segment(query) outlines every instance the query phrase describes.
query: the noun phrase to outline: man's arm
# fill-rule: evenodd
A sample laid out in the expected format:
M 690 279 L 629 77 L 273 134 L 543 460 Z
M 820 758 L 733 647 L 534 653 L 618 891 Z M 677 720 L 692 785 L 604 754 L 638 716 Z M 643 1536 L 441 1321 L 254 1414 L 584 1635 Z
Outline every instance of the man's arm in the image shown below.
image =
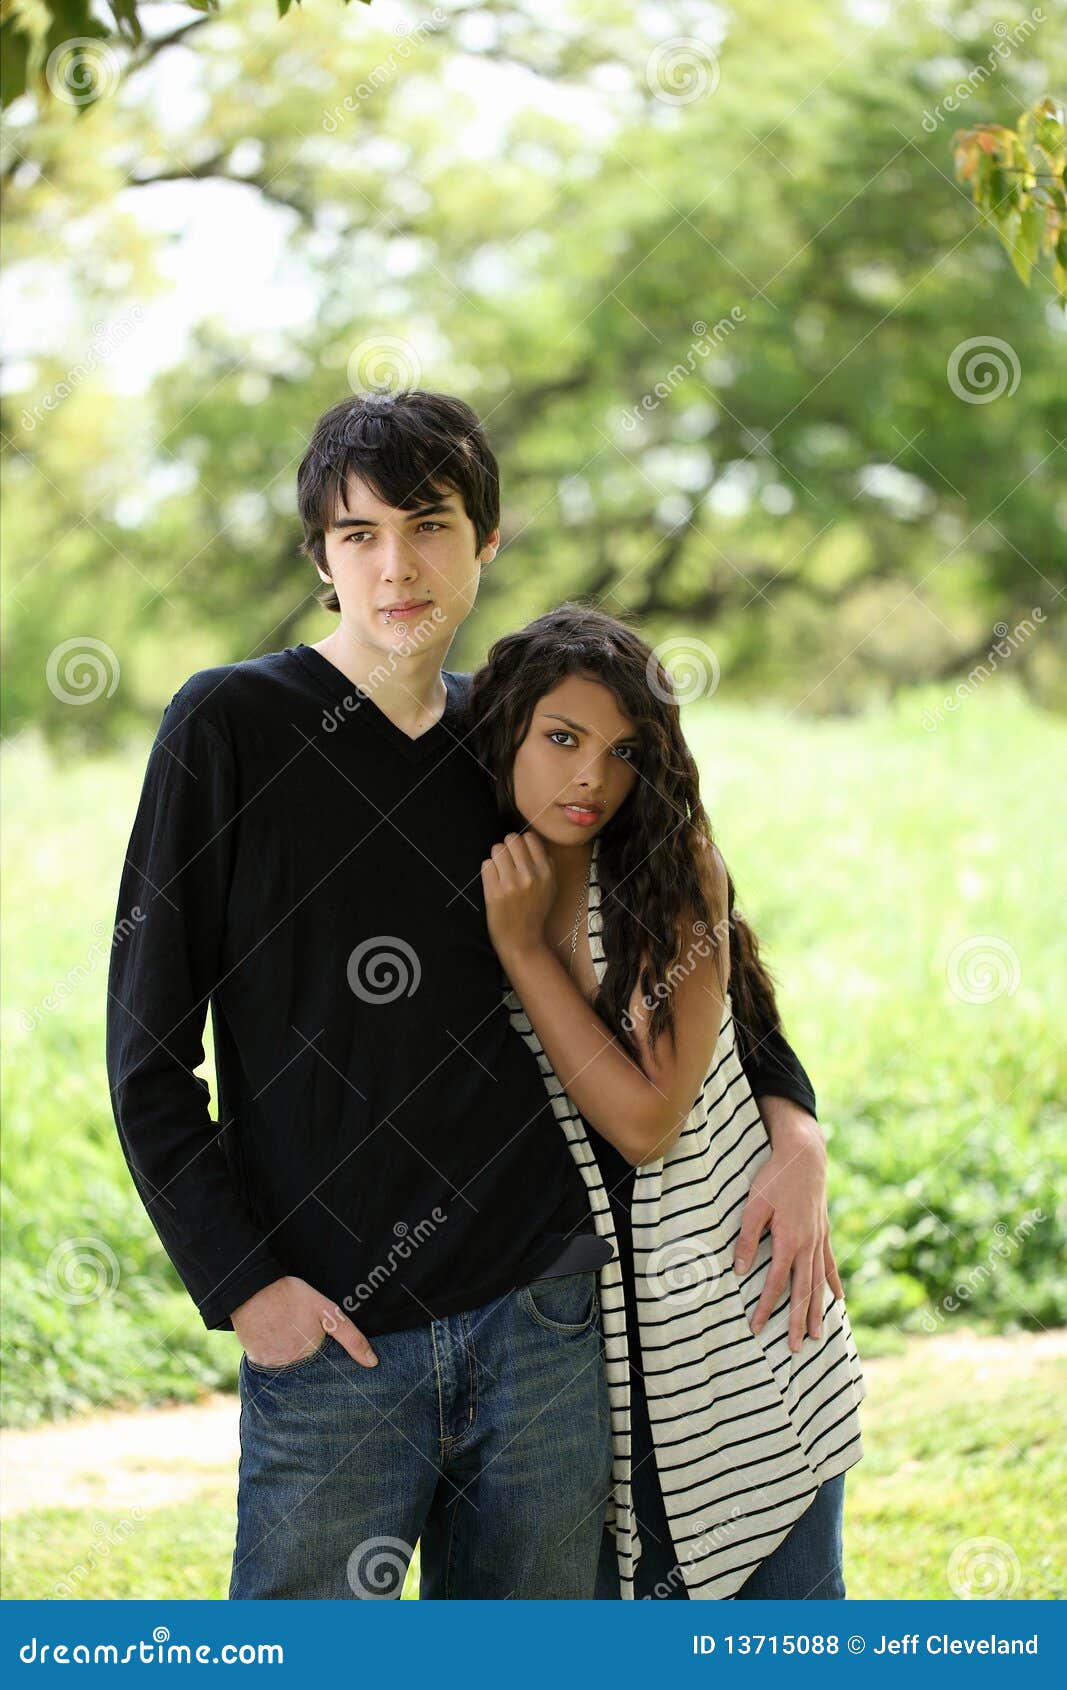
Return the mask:
M 816 1119 L 816 1097 L 805 1069 L 778 1026 L 745 1026 L 735 1017 L 735 1032 L 739 1058 L 767 1131 L 772 1155 L 756 1174 L 743 1214 L 733 1263 L 736 1272 L 746 1274 L 763 1231 L 770 1226 L 773 1240 L 772 1258 L 759 1301 L 748 1321 L 753 1331 L 761 1331 L 788 1285 L 790 1290 L 789 1343 L 792 1351 L 800 1351 L 805 1333 L 815 1339 L 821 1335 L 824 1280 L 836 1298 L 844 1293 L 831 1246 L 825 1193 L 827 1157 L 823 1132 Z
M 754 1097 L 769 1128 L 775 1111 L 764 1107 L 771 1098 L 789 1099 L 808 1115 L 816 1119 L 816 1097 L 808 1075 L 795 1052 L 778 1027 L 744 1027 L 735 1017 L 735 1029 L 739 1058 Z
M 194 1073 L 204 1059 L 203 1034 L 210 993 L 218 982 L 233 850 L 236 782 L 232 754 L 225 736 L 194 707 L 184 687 L 168 705 L 151 751 L 121 879 L 108 985 L 106 1056 L 110 1094 L 120 1141 L 139 1195 L 168 1254 L 208 1328 L 232 1329 L 231 1310 L 286 1273 L 250 1216 L 227 1164 L 217 1124 L 209 1116 L 210 1087 Z

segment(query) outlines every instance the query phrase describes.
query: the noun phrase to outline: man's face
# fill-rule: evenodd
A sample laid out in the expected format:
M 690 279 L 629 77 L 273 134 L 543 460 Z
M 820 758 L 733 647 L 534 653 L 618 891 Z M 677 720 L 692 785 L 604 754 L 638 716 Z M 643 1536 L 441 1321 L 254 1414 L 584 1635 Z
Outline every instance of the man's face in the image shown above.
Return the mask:
M 382 651 L 439 649 L 446 651 L 457 628 L 474 607 L 482 564 L 491 561 L 500 542 L 497 529 L 478 552 L 474 529 L 460 494 L 447 488 L 429 492 L 417 509 L 404 510 L 385 504 L 360 477 L 348 477 L 345 504 L 324 536 L 326 561 L 341 607 L 341 618 L 350 633 L 363 644 Z
M 512 776 L 517 810 L 543 838 L 562 845 L 576 845 L 594 838 L 616 814 L 637 783 L 636 759 L 641 738 L 633 722 L 623 715 L 611 690 L 599 682 L 570 674 L 536 704 L 526 735 L 515 755 Z

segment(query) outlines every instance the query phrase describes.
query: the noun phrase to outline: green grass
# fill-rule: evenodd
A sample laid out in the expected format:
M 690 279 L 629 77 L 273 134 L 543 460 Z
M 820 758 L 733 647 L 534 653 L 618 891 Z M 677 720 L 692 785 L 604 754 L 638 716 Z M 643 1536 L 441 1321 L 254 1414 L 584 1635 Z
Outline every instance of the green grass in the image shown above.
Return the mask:
M 52 1509 L 7 1522 L 4 1534 L 2 1599 L 111 1600 L 130 1598 L 173 1599 L 227 1599 L 236 1522 L 235 1508 L 221 1487 L 208 1488 L 193 1502 L 152 1510 L 136 1521 L 129 1512 L 112 1515 L 101 1509 Z M 407 1573 L 404 1596 L 415 1600 L 418 1595 L 418 1555 Z
M 1033 1357 L 1024 1340 L 976 1342 L 955 1361 L 941 1349 L 932 1363 L 928 1340 L 912 1338 L 899 1358 L 869 1364 L 869 1395 L 862 1410 L 866 1456 L 849 1472 L 846 1490 L 845 1568 L 849 1598 L 954 1598 L 947 1571 L 952 1553 L 976 1538 L 995 1538 L 1008 1548 L 994 1553 L 1019 1560 L 1019 1582 L 1011 1594 L 1022 1599 L 1062 1598 L 1067 1592 L 1062 1555 L 1056 1550 L 1061 1531 L 1058 1503 L 1066 1478 L 1061 1427 L 1067 1368 L 1061 1360 Z M 50 1511 L 16 1517 L 6 1523 L 3 1547 L 3 1595 L 15 1598 L 226 1598 L 235 1532 L 234 1479 L 212 1481 L 193 1500 L 147 1512 L 138 1522 L 102 1508 Z M 409 1572 L 404 1595 L 417 1597 L 417 1557 Z
M 1021 1598 L 1062 1598 L 1067 1592 L 1062 1545 L 1062 1498 L 1067 1480 L 1062 1431 L 1062 1406 L 1067 1379 L 1067 1364 L 1051 1360 L 1018 1372 L 999 1358 L 983 1363 L 980 1341 L 972 1360 L 929 1365 L 923 1340 L 912 1340 L 903 1358 L 870 1367 L 875 1383 L 863 1409 L 865 1457 L 848 1477 L 847 1569 L 851 1595 L 862 1597 L 952 1599 L 948 1562 L 954 1550 L 977 1538 L 994 1538 L 1008 1550 L 993 1548 L 994 1566 L 1008 1568 L 1011 1553 L 1018 1558 L 1020 1583 L 1010 1593 Z
M 1067 732 L 999 679 L 975 694 L 932 735 L 921 726 L 929 694 L 908 693 L 877 713 L 819 720 L 730 705 L 725 688 L 686 717 L 714 827 L 777 980 L 786 1027 L 814 1081 L 831 1148 L 833 1234 L 862 1354 L 894 1348 L 903 1332 L 978 1319 L 1004 1331 L 1061 1324 L 1067 1310 L 1058 1194 L 1066 1188 L 1065 1051 L 1059 1036 L 1067 961 L 1054 889 L 1064 884 L 1067 849 L 1050 797 L 1067 786 Z M 207 1333 L 166 1258 L 131 1185 L 112 1122 L 102 1053 L 106 975 L 118 880 L 151 735 L 126 753 L 61 766 L 32 734 L 6 749 L 3 770 L 8 813 L 3 983 L 5 1421 L 24 1426 L 105 1405 L 196 1398 L 209 1387 L 234 1388 L 238 1353 L 233 1334 Z M 1011 987 L 985 1002 L 963 1001 L 946 977 L 953 949 L 977 938 Z

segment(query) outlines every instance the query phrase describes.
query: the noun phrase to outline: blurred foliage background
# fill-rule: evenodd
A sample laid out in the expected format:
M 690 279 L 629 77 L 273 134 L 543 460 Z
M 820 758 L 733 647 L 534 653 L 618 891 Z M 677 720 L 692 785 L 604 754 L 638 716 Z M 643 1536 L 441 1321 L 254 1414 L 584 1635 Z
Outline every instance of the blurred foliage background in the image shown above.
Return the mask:
M 404 381 L 460 392 L 485 416 L 504 469 L 507 550 L 452 656 L 468 668 L 495 633 L 571 595 L 638 610 L 653 636 L 682 626 L 710 631 L 736 695 L 779 696 L 810 711 L 853 709 L 912 679 L 951 680 L 987 653 L 991 626 L 1043 607 L 1050 621 L 1013 663 L 1041 703 L 1064 706 L 1062 594 L 1067 563 L 1067 320 L 1046 289 L 1023 290 L 953 174 L 950 136 L 959 123 L 1013 115 L 1066 77 L 1067 32 L 1050 19 L 995 64 L 956 114 L 939 109 L 945 93 L 997 46 L 998 4 L 609 5 L 340 8 L 319 0 L 278 20 L 268 0 L 231 0 L 154 54 L 101 46 L 113 92 L 91 104 L 16 102 L 9 111 L 7 269 L 15 304 L 34 299 L 25 345 L 11 348 L 4 397 L 7 503 L 6 721 L 105 740 L 148 717 L 193 668 L 279 646 L 322 627 L 311 564 L 297 555 L 294 472 L 315 416 L 357 384 Z M 124 679 L 104 709 L 73 711 L 40 685 L 57 641 L 91 633 L 121 658 Z M 214 277 L 202 236 L 194 289 L 202 311 L 168 351 L 156 333 L 175 268 L 192 287 L 187 231 L 231 224 L 261 232 Z M 989 352 L 1008 385 L 992 402 L 981 371 L 949 381 L 957 348 L 993 336 L 1011 349 Z M 141 391 L 115 392 L 108 377 L 142 355 L 155 371 Z M 258 322 L 257 292 L 284 289 L 287 320 Z M 216 223 L 193 224 L 206 194 Z
M 1064 872 L 1064 578 L 1067 571 L 1067 321 L 1040 266 L 1026 290 L 954 174 L 951 135 L 960 124 L 1008 123 L 1065 82 L 1067 39 L 1054 17 L 977 0 L 732 0 L 727 4 L 307 4 L 279 19 L 269 0 L 225 0 L 216 13 L 142 2 L 140 40 L 101 21 L 71 70 L 58 55 L 46 91 L 12 92 L 3 156 L 9 325 L 3 356 L 5 776 L 8 800 L 4 1211 L 8 1419 L 25 1424 L 103 1402 L 186 1396 L 235 1377 L 237 1348 L 204 1331 L 136 1199 L 117 1145 L 103 1066 L 103 1004 L 118 873 L 158 712 L 188 674 L 328 632 L 295 514 L 295 471 L 316 416 L 355 387 L 412 384 L 459 392 L 481 412 L 502 462 L 505 543 L 448 663 L 473 668 L 494 636 L 568 597 L 638 612 L 649 639 L 694 639 L 715 652 L 719 689 L 686 707 L 713 823 L 780 986 L 786 1025 L 814 1080 L 831 1143 L 835 1240 L 861 1342 L 877 1347 L 963 1319 L 1008 1330 L 1063 1322 L 1063 956 L 1050 892 Z

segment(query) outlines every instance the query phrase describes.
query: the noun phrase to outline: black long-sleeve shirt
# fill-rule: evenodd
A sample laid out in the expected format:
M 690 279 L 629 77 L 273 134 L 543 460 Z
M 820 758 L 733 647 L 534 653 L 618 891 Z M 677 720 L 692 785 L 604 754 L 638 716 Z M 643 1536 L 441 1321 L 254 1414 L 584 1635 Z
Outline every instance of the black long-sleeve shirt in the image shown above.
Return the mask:
M 536 1059 L 510 1026 L 485 916 L 479 868 L 500 831 L 487 777 L 465 746 L 467 677 L 444 673 L 449 699 L 441 720 L 412 740 L 316 649 L 304 645 L 195 674 L 170 700 L 152 748 L 121 879 L 109 979 L 107 1070 L 120 1143 L 149 1216 L 208 1328 L 232 1329 L 231 1311 L 282 1274 L 298 1274 L 341 1305 L 369 1336 L 482 1304 L 548 1268 L 570 1237 L 594 1231 L 584 1186 L 554 1117 Z M 791 1095 L 815 1112 L 808 1078 L 781 1035 L 771 1035 L 745 1062 L 752 1090 Z M 210 1086 L 198 1076 L 209 1004 L 214 1032 L 218 1122 L 209 1115 Z

